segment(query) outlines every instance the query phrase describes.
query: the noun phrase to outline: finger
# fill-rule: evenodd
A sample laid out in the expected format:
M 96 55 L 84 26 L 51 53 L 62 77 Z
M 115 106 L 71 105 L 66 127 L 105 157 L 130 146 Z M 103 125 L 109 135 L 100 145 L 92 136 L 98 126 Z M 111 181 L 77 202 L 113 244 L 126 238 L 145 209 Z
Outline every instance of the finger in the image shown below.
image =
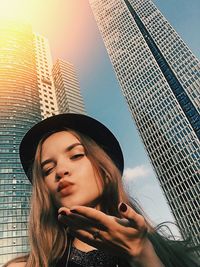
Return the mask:
M 115 221 L 122 226 L 129 227 L 133 227 L 133 226 L 129 220 L 125 218 L 115 218 Z
M 84 242 L 98 249 L 100 249 L 108 253 L 108 252 L 114 255 L 120 256 L 119 255 L 120 251 L 119 247 L 114 244 L 113 243 L 107 235 L 105 235 L 105 232 L 96 230 L 94 228 L 93 232 L 89 232 L 82 230 L 72 229 L 70 227 L 70 234 L 75 237 Z
M 147 229 L 147 225 L 145 220 L 143 216 L 134 211 L 131 207 L 124 203 L 120 203 L 118 207 L 119 211 L 122 216 L 123 217 L 129 220 L 129 221 L 132 226 L 133 227 L 141 231 L 146 231 Z
M 102 243 L 100 231 L 95 231 L 91 232 L 79 229 L 74 228 L 70 228 L 70 234 L 75 237 L 77 238 L 85 243 L 86 243 L 97 248 L 100 248 L 99 244 Z
M 62 215 L 67 214 L 68 214 L 70 210 L 71 209 L 64 207 L 62 207 L 58 209 L 58 215 L 60 214 L 64 214 Z
M 111 216 L 107 215 L 104 213 L 100 211 L 93 208 L 82 206 L 75 206 L 70 209 L 70 211 L 74 214 L 78 214 L 87 217 L 87 218 L 92 220 L 99 224 L 105 226 L 103 227 L 108 227 L 110 223 L 110 220 Z
M 95 227 L 99 229 L 100 230 L 105 230 L 105 226 L 99 223 L 84 216 L 77 213 L 73 213 L 69 210 L 67 210 L 64 208 L 59 210 L 58 220 L 64 224 L 68 225 L 69 226 L 76 226 L 81 229 L 89 229 L 93 227 Z
M 75 215 L 73 214 L 67 215 L 62 212 L 63 213 L 58 215 L 58 220 L 64 224 L 69 225 L 67 226 L 72 226 L 84 229 L 88 229 L 92 227 L 96 227 L 97 225 L 97 223 L 93 222 L 85 217 L 80 215 Z

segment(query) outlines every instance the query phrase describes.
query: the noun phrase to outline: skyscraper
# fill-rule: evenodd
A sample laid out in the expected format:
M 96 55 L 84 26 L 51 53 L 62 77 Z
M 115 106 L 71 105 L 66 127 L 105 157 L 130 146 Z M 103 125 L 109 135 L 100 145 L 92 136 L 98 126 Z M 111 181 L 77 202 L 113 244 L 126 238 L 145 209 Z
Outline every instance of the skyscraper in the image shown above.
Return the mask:
M 58 113 L 58 110 L 56 97 L 54 85 L 52 75 L 52 61 L 50 49 L 48 39 L 43 36 L 39 34 L 34 34 L 34 41 L 35 51 L 36 61 L 37 77 L 38 89 L 39 93 L 40 103 L 41 114 L 43 119 L 56 114 Z
M 58 113 L 58 108 L 55 89 L 52 74 L 52 63 L 50 50 L 48 40 L 44 37 L 38 34 L 32 32 L 31 26 L 13 21 L 1 21 L 0 28 L 0 111 L 0 266 L 10 259 L 20 254 L 27 253 L 28 249 L 27 234 L 27 219 L 29 211 L 29 202 L 31 194 L 31 186 L 22 169 L 18 154 L 18 149 L 21 139 L 30 127 L 40 120 Z M 54 69 L 54 75 L 60 112 L 72 112 L 85 113 L 83 101 L 80 93 L 80 89 L 73 65 L 62 60 L 57 60 Z
M 85 114 L 85 110 L 82 96 L 81 95 L 80 89 L 76 73 L 75 72 L 74 66 L 70 63 L 60 59 L 58 59 L 53 66 L 53 70 L 52 70 L 55 87 L 59 113 L 63 113 L 67 112 L 74 113 L 72 112 Z
M 18 147 L 22 137 L 31 126 L 41 119 L 39 100 L 39 95 L 37 87 L 37 77 L 35 59 L 35 51 L 33 43 L 33 36 L 31 27 L 21 23 L 0 21 L 0 26 L 0 116 L 0 265 L 18 253 L 22 253 L 27 251 L 27 218 L 29 207 L 29 199 L 31 192 L 31 187 L 25 175 L 21 166 L 18 154 Z
M 199 160 L 200 156 L 200 118 L 199 114 L 200 106 L 199 94 L 200 78 L 200 63 L 173 28 L 156 7 L 151 0 L 90 0 L 92 9 L 120 85 L 138 129 L 162 188 L 183 236 L 186 237 L 190 231 L 195 244 L 200 244 L 200 181 L 199 176 L 200 164 Z

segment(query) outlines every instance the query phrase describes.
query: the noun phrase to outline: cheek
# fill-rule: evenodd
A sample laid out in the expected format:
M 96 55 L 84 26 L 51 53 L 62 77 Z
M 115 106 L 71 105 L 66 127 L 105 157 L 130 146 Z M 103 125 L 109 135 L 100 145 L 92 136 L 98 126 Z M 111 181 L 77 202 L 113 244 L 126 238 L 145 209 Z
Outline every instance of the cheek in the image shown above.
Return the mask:
M 86 179 L 88 180 L 89 184 L 97 184 L 99 183 L 99 179 L 97 173 L 89 161 L 85 172 L 86 176 L 87 174 Z
M 45 179 L 44 181 L 46 186 L 50 193 L 54 193 L 55 191 L 55 185 L 53 185 L 53 183 L 49 180 L 51 179 Z
M 91 179 L 91 185 L 93 185 L 93 188 L 97 190 L 94 191 L 98 192 L 99 195 L 101 195 L 103 191 L 103 183 L 101 177 L 100 177 L 96 174 L 93 172 L 93 179 Z
M 83 187 L 88 192 L 90 192 L 91 189 L 94 192 L 101 194 L 103 190 L 102 180 L 99 176 L 97 172 L 94 168 L 89 160 L 87 160 L 87 162 L 81 170 L 80 168 L 80 174 L 81 172 L 83 176 L 82 178 L 84 179 L 81 179 L 81 183 Z

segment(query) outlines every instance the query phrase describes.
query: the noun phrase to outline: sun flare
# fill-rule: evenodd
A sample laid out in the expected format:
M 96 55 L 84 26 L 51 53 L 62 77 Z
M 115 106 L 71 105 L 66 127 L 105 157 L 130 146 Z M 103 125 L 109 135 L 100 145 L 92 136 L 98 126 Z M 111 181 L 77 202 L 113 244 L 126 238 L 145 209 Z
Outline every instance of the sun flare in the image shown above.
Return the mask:
M 17 19 L 21 20 L 25 19 L 26 9 L 27 6 L 26 1 L 22 0 L 0 0 L 0 19 Z

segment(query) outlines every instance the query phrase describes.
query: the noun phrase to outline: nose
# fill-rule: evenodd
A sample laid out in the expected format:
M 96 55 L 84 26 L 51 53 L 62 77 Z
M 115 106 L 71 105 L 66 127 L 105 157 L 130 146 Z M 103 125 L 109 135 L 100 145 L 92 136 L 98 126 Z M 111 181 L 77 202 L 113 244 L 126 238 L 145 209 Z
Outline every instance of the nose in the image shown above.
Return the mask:
M 66 176 L 69 176 L 70 174 L 68 163 L 67 165 L 66 162 L 61 162 L 63 163 L 58 163 L 56 169 L 56 180 L 59 180 Z
M 67 171 L 65 172 L 60 172 L 58 173 L 57 171 L 56 176 L 56 180 L 60 180 L 61 179 L 65 176 L 68 176 L 69 174 L 69 172 Z

